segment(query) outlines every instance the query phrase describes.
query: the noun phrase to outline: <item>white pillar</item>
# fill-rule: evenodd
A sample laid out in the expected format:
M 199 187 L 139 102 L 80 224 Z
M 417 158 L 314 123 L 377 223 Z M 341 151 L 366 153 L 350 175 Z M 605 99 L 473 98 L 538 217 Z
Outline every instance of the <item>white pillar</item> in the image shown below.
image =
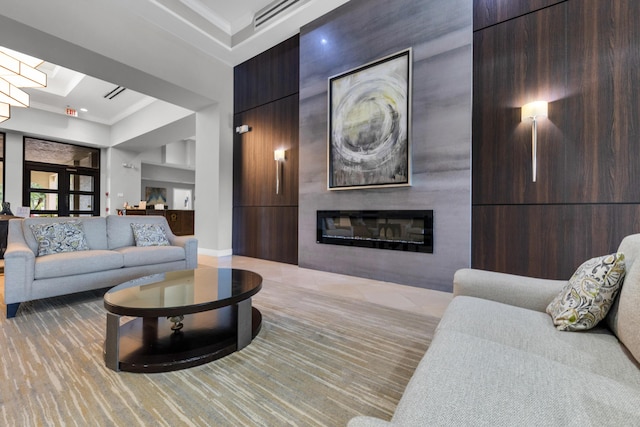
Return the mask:
M 233 175 L 232 171 L 233 155 L 233 147 L 231 111 L 224 108 L 223 104 L 218 104 L 196 112 L 196 150 L 195 197 L 194 201 L 195 217 L 195 232 L 199 242 L 199 253 L 207 255 L 218 256 L 232 255 L 232 211 Z

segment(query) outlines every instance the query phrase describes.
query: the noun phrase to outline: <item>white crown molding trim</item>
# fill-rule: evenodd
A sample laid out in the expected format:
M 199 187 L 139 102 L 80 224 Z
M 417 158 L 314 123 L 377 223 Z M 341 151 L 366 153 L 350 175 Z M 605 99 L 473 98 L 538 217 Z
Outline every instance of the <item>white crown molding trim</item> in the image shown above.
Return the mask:
M 230 36 L 232 33 L 232 28 L 231 23 L 220 16 L 203 4 L 198 0 L 178 0 L 184 5 L 200 15 L 205 19 L 227 33 Z

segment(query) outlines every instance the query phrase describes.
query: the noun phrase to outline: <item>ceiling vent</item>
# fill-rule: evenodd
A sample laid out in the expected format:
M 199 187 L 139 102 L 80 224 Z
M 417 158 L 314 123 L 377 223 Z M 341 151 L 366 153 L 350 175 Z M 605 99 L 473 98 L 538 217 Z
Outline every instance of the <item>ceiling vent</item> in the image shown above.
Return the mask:
M 254 15 L 254 29 L 257 29 L 267 23 L 271 21 L 277 17 L 289 8 L 303 2 L 300 0 L 277 0 L 259 11 Z
M 110 99 L 110 100 L 114 98 L 127 89 L 121 86 L 117 86 L 117 87 L 103 96 L 106 99 Z

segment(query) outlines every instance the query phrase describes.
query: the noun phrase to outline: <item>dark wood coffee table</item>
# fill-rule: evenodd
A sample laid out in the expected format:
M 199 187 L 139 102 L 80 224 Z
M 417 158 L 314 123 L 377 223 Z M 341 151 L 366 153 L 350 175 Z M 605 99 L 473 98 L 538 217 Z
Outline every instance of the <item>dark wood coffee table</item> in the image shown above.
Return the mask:
M 236 269 L 199 268 L 195 270 L 178 271 L 147 276 L 118 285 L 107 292 L 104 297 L 104 305 L 108 312 L 104 353 L 106 366 L 114 371 L 147 372 L 166 372 L 204 364 L 246 347 L 258 333 L 262 322 L 261 312 L 251 306 L 251 298 L 262 288 L 262 277 L 254 272 Z M 121 316 L 137 317 L 121 325 Z

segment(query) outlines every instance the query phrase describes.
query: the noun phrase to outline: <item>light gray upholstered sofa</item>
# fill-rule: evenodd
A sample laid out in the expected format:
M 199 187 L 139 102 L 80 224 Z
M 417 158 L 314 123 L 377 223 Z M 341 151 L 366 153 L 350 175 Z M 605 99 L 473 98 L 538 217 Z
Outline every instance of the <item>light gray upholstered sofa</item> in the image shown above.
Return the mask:
M 431 345 L 417 368 L 404 393 L 390 422 L 363 416 L 352 418 L 348 427 L 419 426 L 640 426 L 640 278 L 640 234 L 625 237 L 618 250 L 626 255 L 626 276 L 616 302 L 606 318 L 593 329 L 581 332 L 557 331 L 545 309 L 567 282 L 532 278 L 470 269 L 459 270 L 454 277 L 454 298 L 441 320 Z
M 5 302 L 7 306 L 7 317 L 14 317 L 21 302 L 113 286 L 134 278 L 155 273 L 197 268 L 197 239 L 192 236 L 175 236 L 163 216 L 111 216 L 106 217 L 50 218 L 39 217 L 9 220 L 7 249 L 5 253 Z M 29 225 L 64 221 L 81 221 L 89 250 L 38 256 L 38 243 Z M 158 224 L 163 226 L 171 246 L 136 247 L 131 223 Z

